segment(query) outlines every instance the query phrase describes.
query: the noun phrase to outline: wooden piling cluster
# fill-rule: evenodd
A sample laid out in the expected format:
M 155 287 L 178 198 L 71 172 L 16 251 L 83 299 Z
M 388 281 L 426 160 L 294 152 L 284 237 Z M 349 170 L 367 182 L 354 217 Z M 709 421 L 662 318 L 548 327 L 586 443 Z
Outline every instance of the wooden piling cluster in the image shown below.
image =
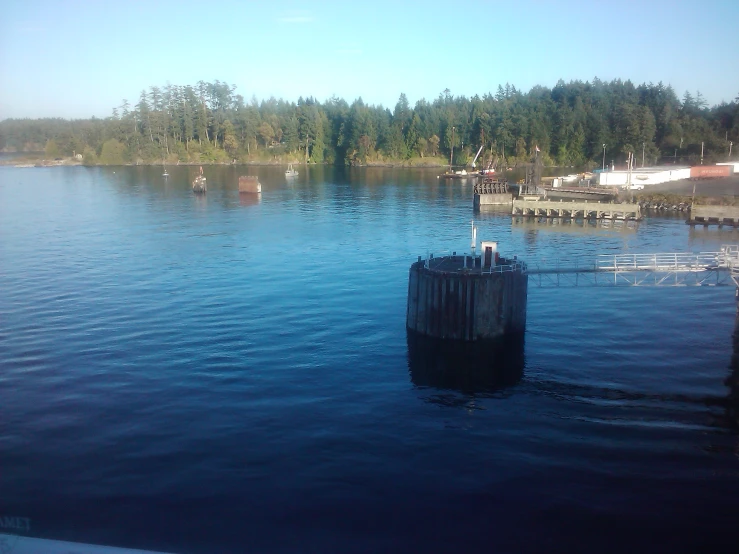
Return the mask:
M 256 176 L 240 176 L 238 184 L 239 186 L 239 193 L 253 194 L 257 194 L 261 193 L 261 184 Z
M 514 260 L 500 259 L 493 271 L 481 266 L 482 259 L 478 256 L 473 262 L 471 257 L 449 256 L 428 261 L 420 260 L 410 267 L 407 310 L 407 328 L 420 334 L 441 339 L 469 341 L 496 339 L 525 332 L 526 320 L 527 284 L 528 279 L 524 265 Z M 469 262 L 470 268 L 464 268 Z

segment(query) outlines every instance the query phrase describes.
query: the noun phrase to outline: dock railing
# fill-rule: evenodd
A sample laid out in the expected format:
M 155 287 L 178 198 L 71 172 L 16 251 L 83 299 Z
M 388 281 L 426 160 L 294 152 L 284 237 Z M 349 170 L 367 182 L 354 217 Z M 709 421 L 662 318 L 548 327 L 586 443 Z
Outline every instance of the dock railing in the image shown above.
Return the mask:
M 503 258 L 493 267 L 481 267 L 481 254 L 444 251 L 436 254 L 428 254 L 423 262 L 426 269 L 442 271 L 458 271 L 467 267 L 472 273 L 487 274 L 521 271 L 531 276 L 534 285 L 543 286 L 628 285 L 635 286 L 704 286 L 733 284 L 739 288 L 739 245 L 724 245 L 717 251 L 691 253 L 679 252 L 614 254 L 598 254 L 589 259 L 583 256 L 566 258 L 542 259 L 525 262 L 516 258 Z M 450 263 L 450 258 L 456 258 L 456 262 Z
M 588 285 L 649 285 L 653 286 L 726 285 L 733 283 L 739 288 L 739 245 L 723 245 L 719 251 L 688 253 L 681 252 L 618 254 L 600 254 L 588 260 L 582 257 L 566 259 L 540 260 L 529 263 L 528 274 L 532 276 L 534 284 L 539 286 Z

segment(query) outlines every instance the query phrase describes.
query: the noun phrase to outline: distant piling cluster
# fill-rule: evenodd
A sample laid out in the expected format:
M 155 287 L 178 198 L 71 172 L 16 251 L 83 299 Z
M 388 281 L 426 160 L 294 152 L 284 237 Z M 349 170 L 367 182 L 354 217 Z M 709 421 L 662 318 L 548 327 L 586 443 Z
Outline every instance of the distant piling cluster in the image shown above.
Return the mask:
M 240 176 L 238 181 L 239 191 L 240 194 L 257 194 L 261 193 L 261 184 L 256 176 Z

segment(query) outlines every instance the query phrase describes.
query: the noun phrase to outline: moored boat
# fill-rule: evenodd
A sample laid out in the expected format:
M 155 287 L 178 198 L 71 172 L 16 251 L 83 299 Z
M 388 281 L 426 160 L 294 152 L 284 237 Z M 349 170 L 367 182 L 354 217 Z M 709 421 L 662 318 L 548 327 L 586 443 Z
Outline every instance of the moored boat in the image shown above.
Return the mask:
M 205 193 L 207 190 L 207 182 L 206 178 L 203 174 L 202 165 L 200 168 L 200 174 L 193 180 L 192 186 L 193 192 L 198 193 Z
M 298 171 L 294 169 L 292 164 L 288 164 L 288 168 L 285 172 L 286 177 L 290 178 L 293 177 L 297 177 L 299 173 L 298 172 Z

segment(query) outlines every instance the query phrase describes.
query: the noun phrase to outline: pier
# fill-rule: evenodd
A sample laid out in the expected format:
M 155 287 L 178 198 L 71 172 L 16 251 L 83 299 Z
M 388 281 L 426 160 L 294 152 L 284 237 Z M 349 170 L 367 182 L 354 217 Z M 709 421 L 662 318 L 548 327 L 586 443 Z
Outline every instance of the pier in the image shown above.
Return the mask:
M 572 200 L 568 202 L 563 200 L 557 201 L 527 198 L 513 200 L 512 215 L 536 217 L 554 217 L 567 218 L 600 219 L 641 220 L 641 207 L 635 203 L 610 203 L 579 201 Z
M 425 259 L 420 258 L 410 268 L 406 321 L 408 330 L 427 337 L 445 340 L 450 339 L 471 342 L 520 337 L 525 330 L 528 281 L 539 287 L 582 286 L 735 286 L 739 300 L 739 245 L 724 245 L 719 251 L 692 253 L 677 252 L 665 253 L 604 254 L 589 260 L 580 258 L 545 260 L 526 263 L 516 258 L 503 258 L 498 255 L 496 242 L 481 242 L 482 255 L 476 255 L 476 229 L 473 224 L 471 254 L 457 254 L 435 257 L 432 253 Z
M 703 206 L 695 205 L 691 207 L 689 219 L 687 223 L 691 225 L 715 225 L 722 226 L 726 225 L 735 227 L 739 226 L 739 206 Z
M 739 245 L 725 245 L 719 251 L 711 252 L 689 253 L 678 252 L 664 253 L 598 255 L 593 259 L 576 258 L 572 259 L 545 259 L 527 263 L 527 272 L 533 284 L 540 287 L 551 286 L 671 286 L 675 287 L 692 286 L 735 286 L 739 289 Z

